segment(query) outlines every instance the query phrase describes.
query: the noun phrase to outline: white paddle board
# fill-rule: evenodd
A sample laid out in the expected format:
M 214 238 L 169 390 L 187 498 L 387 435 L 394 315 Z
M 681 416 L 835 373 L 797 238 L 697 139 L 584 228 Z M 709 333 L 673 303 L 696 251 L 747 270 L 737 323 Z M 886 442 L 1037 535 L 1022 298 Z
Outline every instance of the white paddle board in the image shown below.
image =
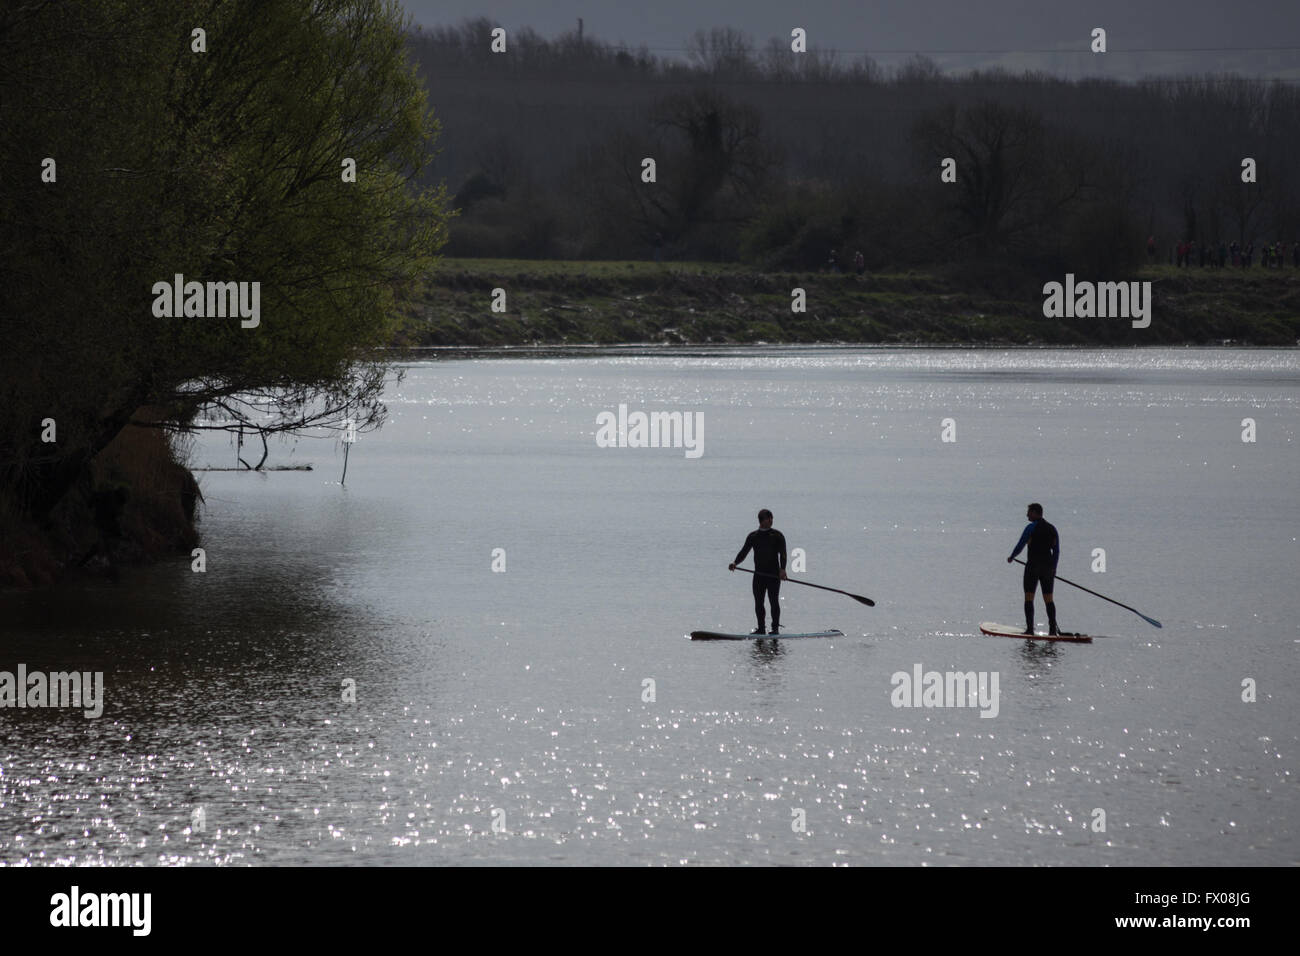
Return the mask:
M 771 638 L 784 640 L 793 639 L 826 638 L 843 637 L 844 633 L 837 629 L 830 629 L 816 632 L 782 632 L 777 635 L 727 633 L 707 631 L 694 631 L 690 633 L 690 640 L 730 640 L 734 641 L 767 639 Z

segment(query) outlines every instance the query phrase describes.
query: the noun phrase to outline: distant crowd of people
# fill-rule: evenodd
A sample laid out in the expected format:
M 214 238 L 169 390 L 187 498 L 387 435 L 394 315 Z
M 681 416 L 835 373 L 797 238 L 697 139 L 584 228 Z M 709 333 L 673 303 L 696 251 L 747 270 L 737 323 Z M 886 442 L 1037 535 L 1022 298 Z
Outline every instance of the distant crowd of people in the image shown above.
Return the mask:
M 1254 264 L 1257 250 L 1262 268 L 1284 268 L 1289 255 L 1295 268 L 1300 269 L 1300 240 L 1290 244 L 1278 241 L 1262 244 L 1258 249 L 1253 241 L 1244 246 L 1236 241 L 1201 245 L 1195 240 L 1179 241 L 1170 251 L 1170 264 L 1182 268 L 1197 266 L 1201 268 L 1224 268 L 1230 265 L 1235 268 L 1249 268 Z M 841 266 L 836 250 L 830 250 L 825 270 L 832 273 L 841 273 L 848 270 Z M 865 257 L 859 249 L 852 258 L 852 268 L 860 277 L 865 271 Z M 1153 265 L 1157 260 L 1157 242 L 1152 235 L 1147 241 L 1148 262 Z
M 1179 241 L 1170 251 L 1170 264 L 1182 268 L 1197 266 L 1201 268 L 1224 268 L 1230 265 L 1235 268 L 1249 268 L 1254 264 L 1257 250 L 1262 268 L 1284 268 L 1289 255 L 1295 268 L 1300 269 L 1300 239 L 1290 244 L 1278 241 L 1263 243 L 1258 249 L 1253 241 L 1244 246 L 1236 241 L 1201 245 L 1195 240 Z M 833 274 L 847 272 L 847 267 L 842 267 L 835 250 L 830 250 L 825 269 Z M 859 249 L 854 254 L 852 260 L 853 271 L 860 276 L 865 273 L 865 257 Z M 1157 260 L 1157 245 L 1155 237 L 1151 236 L 1147 241 L 1148 262 L 1153 265 Z
M 1193 266 L 1216 268 L 1234 267 L 1249 268 L 1254 264 L 1256 247 L 1253 241 L 1243 246 L 1235 240 L 1230 243 L 1199 244 L 1196 240 L 1185 240 L 1180 242 L 1170 251 L 1170 264 L 1182 268 L 1189 268 Z M 1263 243 L 1259 249 L 1260 264 L 1264 268 L 1284 268 L 1289 253 L 1293 266 L 1300 269 L 1300 240 L 1288 245 L 1282 242 Z M 1147 239 L 1148 262 L 1154 265 L 1157 255 L 1156 239 L 1152 236 Z

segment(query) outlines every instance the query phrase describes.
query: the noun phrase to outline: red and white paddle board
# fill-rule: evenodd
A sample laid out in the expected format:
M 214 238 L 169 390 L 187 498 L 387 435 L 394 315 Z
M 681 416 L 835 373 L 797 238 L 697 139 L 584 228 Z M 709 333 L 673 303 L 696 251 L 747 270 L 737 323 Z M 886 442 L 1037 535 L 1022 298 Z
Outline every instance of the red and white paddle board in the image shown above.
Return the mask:
M 986 635 L 1019 638 L 1025 640 L 1060 641 L 1086 643 L 1092 642 L 1093 637 L 1088 635 L 1066 632 L 1059 635 L 1051 636 L 1045 633 L 1025 634 L 1023 627 L 1015 627 L 989 622 L 980 623 L 980 631 Z

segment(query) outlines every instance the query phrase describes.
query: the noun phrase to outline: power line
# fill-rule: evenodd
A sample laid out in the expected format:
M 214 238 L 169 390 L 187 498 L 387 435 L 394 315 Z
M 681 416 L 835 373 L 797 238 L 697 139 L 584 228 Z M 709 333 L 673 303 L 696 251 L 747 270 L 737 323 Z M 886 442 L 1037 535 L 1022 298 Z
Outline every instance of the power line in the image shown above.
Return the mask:
M 808 53 L 815 52 L 850 55 L 876 54 L 955 55 L 980 54 L 1081 54 L 1094 55 L 1086 43 L 1082 49 L 1065 48 L 1017 49 L 918 49 L 902 48 L 848 49 L 809 47 Z M 1108 46 L 1107 53 L 1098 55 L 1111 55 L 1119 53 L 1227 53 L 1300 52 L 1300 47 L 1292 46 L 1257 47 L 1253 48 L 1235 47 L 1163 48 L 1127 48 L 1117 49 Z M 609 46 L 605 49 L 623 52 L 652 52 L 697 53 L 702 51 L 690 48 Z M 751 47 L 739 52 L 752 53 L 766 53 L 766 48 Z M 802 55 L 789 51 L 792 56 Z M 722 55 L 728 55 L 731 51 L 724 51 Z
M 693 73 L 687 76 L 658 76 L 647 73 L 612 74 L 603 72 L 587 76 L 550 75 L 541 78 L 545 84 L 609 82 L 618 82 L 633 86 L 667 85 L 688 87 L 699 86 L 777 86 L 791 89 L 819 84 L 844 84 L 847 89 L 855 82 L 854 74 L 847 72 L 815 77 L 764 75 L 746 77 L 712 76 L 706 73 Z M 1200 85 L 1208 79 L 1237 79 L 1265 84 L 1300 85 L 1300 77 L 1276 77 L 1226 72 L 1166 77 L 1154 74 L 1133 78 L 1126 78 L 1101 74 L 1065 76 L 1030 70 L 1027 81 L 1021 73 L 1012 73 L 1004 69 L 1005 77 L 980 76 L 980 83 L 1000 82 L 1012 84 L 1039 83 L 1044 79 L 1070 85 L 1101 80 L 1136 89 L 1142 84 L 1177 85 Z M 467 69 L 458 73 L 441 69 L 437 72 L 422 71 L 421 76 L 433 80 L 464 79 L 482 79 L 482 69 Z M 904 80 L 903 84 L 918 82 L 936 85 L 972 82 L 969 72 L 942 76 L 918 81 Z M 889 77 L 862 81 L 872 86 L 898 86 L 901 81 Z M 551 67 L 537 65 L 536 70 L 546 73 Z M 502 64 L 509 66 L 527 66 L 520 64 Z M 529 76 L 530 83 L 538 78 Z M 498 76 L 511 76 L 504 72 Z
M 808 52 L 841 55 L 909 54 L 918 55 L 976 55 L 1051 54 L 1100 55 L 1170 53 L 1174 54 L 1195 53 L 1267 53 L 1271 52 L 1300 53 L 1300 46 L 1288 45 L 1253 47 L 1159 47 L 1117 48 L 1108 46 L 1106 54 L 1093 54 L 1086 39 L 1081 39 L 1081 48 L 1066 48 L 969 49 L 883 48 L 851 49 L 815 46 L 810 44 Z M 631 46 L 626 44 L 611 44 L 598 40 L 586 39 L 581 45 L 601 51 L 633 53 L 645 53 L 714 54 L 706 47 Z M 742 49 L 717 51 L 720 56 L 743 54 L 766 54 L 769 48 L 749 45 Z M 558 39 L 541 42 L 560 50 L 563 44 Z M 419 33 L 414 36 L 436 42 L 431 34 Z M 791 56 L 804 55 L 781 49 L 782 53 L 789 52 Z M 457 28 L 450 28 L 455 36 Z

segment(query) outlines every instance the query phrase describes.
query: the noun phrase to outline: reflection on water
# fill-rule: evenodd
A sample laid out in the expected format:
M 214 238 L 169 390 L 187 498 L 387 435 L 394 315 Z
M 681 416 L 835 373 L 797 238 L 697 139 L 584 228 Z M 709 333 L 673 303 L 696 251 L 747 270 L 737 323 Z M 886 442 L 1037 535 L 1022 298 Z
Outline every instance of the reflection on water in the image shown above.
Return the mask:
M 0 709 L 0 863 L 715 863 L 1292 864 L 1297 861 L 1296 720 L 1282 689 L 1296 685 L 1297 596 L 1288 583 L 1300 533 L 1294 502 L 1298 360 L 1293 351 L 726 350 L 418 363 L 390 398 L 391 423 L 352 448 L 346 490 L 334 444 L 303 439 L 293 452 L 317 472 L 204 473 L 206 574 L 192 574 L 188 559 L 43 593 L 0 595 L 0 668 L 103 670 L 108 700 L 98 721 L 60 709 Z M 1097 589 L 1156 612 L 1164 631 L 1088 596 L 1057 594 L 1073 628 L 1117 635 L 1087 646 L 979 637 L 979 620 L 1018 620 L 1021 580 L 1003 563 L 1032 497 L 1062 531 L 1064 570 L 1085 581 L 1091 548 L 1107 547 L 1110 567 Z M 783 597 L 783 619 L 847 632 L 834 640 L 699 643 L 680 639 L 689 629 L 752 627 L 751 588 L 721 572 L 759 507 L 771 507 L 791 545 L 806 548 L 812 581 L 875 596 L 877 608 L 802 587 Z M 710 436 L 702 459 L 658 449 L 597 449 L 594 415 L 616 405 L 703 411 Z M 999 672 L 1001 711 L 893 708 L 890 674 L 924 669 Z M 1262 424 L 1254 447 L 1236 439 L 1243 406 Z M 1259 703 L 1241 703 L 1241 677 L 1263 678 Z M 957 418 L 959 442 L 940 444 L 939 421 Z M 226 460 L 229 448 L 201 446 L 195 464 Z M 1095 806 L 1108 808 L 1108 833 L 1087 829 Z M 792 810 L 806 812 L 807 833 L 791 831 Z
M 756 676 L 777 674 L 774 665 L 778 664 L 784 653 L 784 644 L 776 639 L 757 639 L 750 642 L 752 646 L 751 660 L 754 665 L 753 669 Z

